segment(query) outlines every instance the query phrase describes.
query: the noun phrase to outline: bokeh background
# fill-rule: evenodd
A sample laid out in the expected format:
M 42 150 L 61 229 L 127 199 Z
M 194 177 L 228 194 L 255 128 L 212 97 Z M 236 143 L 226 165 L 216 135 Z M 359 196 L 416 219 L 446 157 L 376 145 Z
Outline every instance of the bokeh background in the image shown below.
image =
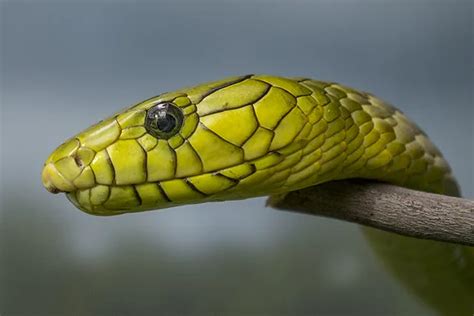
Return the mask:
M 17 315 L 432 315 L 431 311 L 422 305 L 384 272 L 364 241 L 356 225 L 333 220 L 277 211 L 264 207 L 265 198 L 179 207 L 174 209 L 108 218 L 94 217 L 78 211 L 61 195 L 51 195 L 41 186 L 40 173 L 44 159 L 63 140 L 119 109 L 151 96 L 185 86 L 236 74 L 259 73 L 310 77 L 336 81 L 372 92 L 402 109 L 428 133 L 449 160 L 466 196 L 474 198 L 473 181 L 473 1 L 289 1 L 83 1 L 3 1 L 1 5 L 1 141 L 0 315 Z

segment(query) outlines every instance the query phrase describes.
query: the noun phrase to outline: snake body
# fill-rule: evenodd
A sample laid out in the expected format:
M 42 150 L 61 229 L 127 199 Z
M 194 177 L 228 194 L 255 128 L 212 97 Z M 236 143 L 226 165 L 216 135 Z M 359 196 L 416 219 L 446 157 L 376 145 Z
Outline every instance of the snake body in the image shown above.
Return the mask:
M 69 199 L 81 210 L 94 215 L 111 215 L 170 207 L 184 204 L 247 198 L 266 195 L 277 195 L 336 179 L 351 178 L 376 179 L 419 190 L 452 195 L 460 193 L 446 161 L 425 134 L 399 110 L 374 96 L 336 83 L 300 78 L 287 78 L 264 75 L 246 75 L 203 84 L 150 98 L 87 129 L 59 146 L 46 161 L 43 173 L 43 184 L 52 192 L 66 192 Z M 474 248 L 410 238 L 372 229 L 364 229 L 365 234 L 388 268 L 407 286 L 440 312 L 447 315 L 471 315 L 474 311 Z M 175 134 L 164 137 L 151 133 L 145 123 L 152 108 L 162 104 L 170 104 L 179 110 L 182 120 Z

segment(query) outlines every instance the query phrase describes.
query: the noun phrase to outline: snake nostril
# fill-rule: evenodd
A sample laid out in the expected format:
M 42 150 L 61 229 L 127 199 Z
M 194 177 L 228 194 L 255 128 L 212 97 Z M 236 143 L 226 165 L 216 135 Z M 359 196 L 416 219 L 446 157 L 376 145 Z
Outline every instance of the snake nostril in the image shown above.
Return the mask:
M 74 154 L 74 158 L 73 156 L 75 162 L 78 167 L 82 168 L 84 165 L 83 161 L 79 156 L 75 155 Z

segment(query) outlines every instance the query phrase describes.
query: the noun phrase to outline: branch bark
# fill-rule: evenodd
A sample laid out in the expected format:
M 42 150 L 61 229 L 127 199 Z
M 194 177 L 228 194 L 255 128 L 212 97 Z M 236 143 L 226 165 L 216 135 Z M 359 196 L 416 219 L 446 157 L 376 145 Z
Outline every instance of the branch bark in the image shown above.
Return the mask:
M 278 209 L 334 218 L 369 226 L 404 235 L 414 237 L 474 246 L 474 201 L 465 199 L 411 190 L 393 185 L 365 180 L 357 179 L 335 181 L 291 192 L 281 197 L 270 197 L 267 204 Z

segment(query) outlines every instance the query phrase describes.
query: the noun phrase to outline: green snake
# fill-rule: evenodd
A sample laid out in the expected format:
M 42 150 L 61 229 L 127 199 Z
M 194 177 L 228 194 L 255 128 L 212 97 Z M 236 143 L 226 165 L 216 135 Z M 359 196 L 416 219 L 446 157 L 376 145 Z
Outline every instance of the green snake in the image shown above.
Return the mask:
M 162 94 L 139 103 L 87 129 L 63 143 L 46 160 L 42 175 L 43 184 L 51 193 L 66 192 L 67 196 L 79 209 L 94 215 L 111 215 L 172 207 L 185 204 L 238 199 L 269 195 L 278 195 L 336 179 L 353 178 L 375 179 L 414 189 L 458 196 L 458 187 L 446 161 L 425 134 L 400 111 L 371 94 L 334 83 L 301 78 L 287 78 L 265 75 L 248 75 L 234 77 Z M 471 315 L 474 311 L 474 248 L 406 237 L 378 230 L 365 228 L 364 233 L 389 270 L 411 290 L 443 315 Z

